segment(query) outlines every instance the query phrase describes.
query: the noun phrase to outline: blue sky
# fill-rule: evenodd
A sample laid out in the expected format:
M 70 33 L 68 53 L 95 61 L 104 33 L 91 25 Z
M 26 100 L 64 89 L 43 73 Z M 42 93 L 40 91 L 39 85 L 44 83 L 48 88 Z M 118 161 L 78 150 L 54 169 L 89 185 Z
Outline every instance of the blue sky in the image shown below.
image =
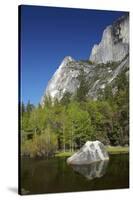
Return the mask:
M 65 56 L 70 56 L 77 60 L 84 59 L 88 59 L 93 45 L 100 42 L 102 35 L 102 33 L 106 26 L 111 24 L 115 20 L 119 17 L 125 14 L 124 12 L 115 11 L 82 10 L 84 9 L 57 8 L 53 7 L 31 6 L 26 6 L 22 5 L 21 8 L 21 17 L 20 21 L 21 33 L 21 53 L 20 51 L 21 57 L 20 63 L 21 75 L 21 100 L 26 104 L 30 99 L 30 102 L 36 105 L 40 102 L 41 97 L 43 94 L 48 82 L 62 61 Z

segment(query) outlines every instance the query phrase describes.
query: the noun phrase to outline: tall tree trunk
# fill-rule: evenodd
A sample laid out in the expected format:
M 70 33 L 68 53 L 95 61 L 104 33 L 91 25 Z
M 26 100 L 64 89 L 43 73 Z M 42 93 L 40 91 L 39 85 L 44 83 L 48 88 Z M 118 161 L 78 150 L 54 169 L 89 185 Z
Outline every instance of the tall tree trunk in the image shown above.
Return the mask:
M 36 138 L 37 132 L 37 128 L 36 127 L 34 132 Z
M 72 122 L 72 126 L 71 139 L 71 152 L 73 152 L 73 124 Z
M 65 128 L 63 123 L 63 147 L 64 153 L 66 151 L 65 140 Z

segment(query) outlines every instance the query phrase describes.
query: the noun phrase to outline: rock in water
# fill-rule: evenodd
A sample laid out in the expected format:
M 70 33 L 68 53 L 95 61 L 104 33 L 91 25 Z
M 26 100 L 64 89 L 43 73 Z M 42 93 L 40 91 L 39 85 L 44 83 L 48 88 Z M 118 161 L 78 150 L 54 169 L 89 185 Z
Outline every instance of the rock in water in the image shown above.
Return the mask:
M 99 141 L 87 141 L 81 149 L 73 155 L 67 159 L 67 163 L 69 164 L 76 165 L 80 165 L 89 164 L 95 162 L 107 160 L 109 160 L 109 156 L 106 150 L 104 145 Z

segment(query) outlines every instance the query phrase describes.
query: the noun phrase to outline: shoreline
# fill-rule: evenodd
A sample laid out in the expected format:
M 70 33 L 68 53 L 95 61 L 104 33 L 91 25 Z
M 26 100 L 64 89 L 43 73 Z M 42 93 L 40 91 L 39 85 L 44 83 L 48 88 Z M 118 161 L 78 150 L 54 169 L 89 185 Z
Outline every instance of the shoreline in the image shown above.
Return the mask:
M 129 145 L 128 147 L 116 146 L 106 146 L 107 151 L 109 155 L 116 155 L 125 154 L 129 154 Z M 66 152 L 60 151 L 56 152 L 54 156 L 52 157 L 54 158 L 58 158 L 69 157 L 71 156 L 78 151 L 78 150 L 76 151 L 72 151 L 74 152 L 68 151 L 64 151 Z M 20 158 L 29 158 L 29 156 L 27 156 L 21 155 Z M 40 159 L 42 159 L 42 157 L 37 157 Z M 34 157 L 31 157 L 32 160 Z M 47 159 L 49 159 L 48 157 Z
M 107 146 L 106 148 L 108 153 L 111 155 L 120 154 L 128 154 L 129 152 L 129 147 L 125 147 L 117 146 L 116 147 L 112 146 Z M 64 152 L 60 151 L 62 152 L 57 152 L 55 155 L 55 157 L 67 157 L 72 156 L 75 152 L 76 154 L 76 151 L 72 152 L 68 151 Z

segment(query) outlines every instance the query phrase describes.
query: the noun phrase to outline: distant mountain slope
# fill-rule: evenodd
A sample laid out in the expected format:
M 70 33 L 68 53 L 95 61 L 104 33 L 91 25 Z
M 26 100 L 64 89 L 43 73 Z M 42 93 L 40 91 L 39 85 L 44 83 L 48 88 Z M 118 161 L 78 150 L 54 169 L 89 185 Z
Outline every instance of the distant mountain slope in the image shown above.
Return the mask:
M 69 56 L 65 57 L 61 64 L 49 82 L 45 92 L 41 100 L 41 103 L 43 106 L 46 96 L 51 96 L 52 100 L 57 99 L 60 101 L 66 93 L 70 93 L 71 95 L 75 94 L 80 85 L 80 80 L 79 78 L 82 72 L 84 74 L 84 78 L 86 82 L 87 88 L 87 96 L 95 100 L 99 97 L 108 85 L 110 85 L 112 89 L 114 95 L 117 91 L 117 84 L 115 81 L 119 75 L 124 71 L 128 80 L 129 62 L 129 16 L 123 16 L 113 23 L 113 25 L 109 26 L 104 30 L 103 34 L 102 39 L 99 45 L 94 45 L 89 60 L 83 61 L 76 61 Z

